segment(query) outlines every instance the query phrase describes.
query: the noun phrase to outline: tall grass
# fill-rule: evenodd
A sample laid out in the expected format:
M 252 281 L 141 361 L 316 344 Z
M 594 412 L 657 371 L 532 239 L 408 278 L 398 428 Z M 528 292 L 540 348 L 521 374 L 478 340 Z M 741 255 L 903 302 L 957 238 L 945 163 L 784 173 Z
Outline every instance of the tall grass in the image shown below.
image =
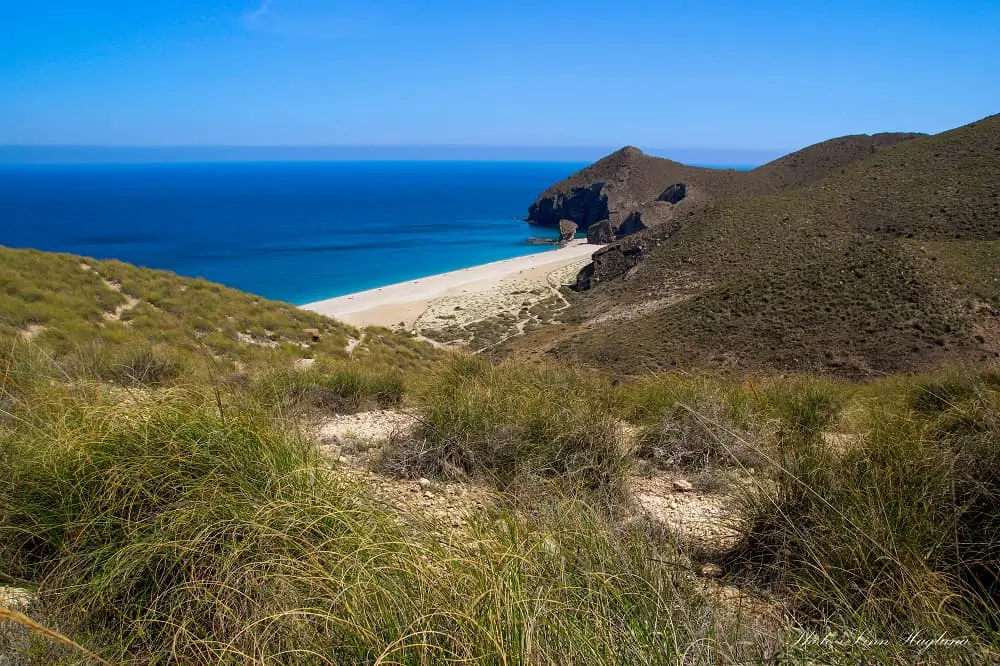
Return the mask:
M 26 616 L 111 662 L 180 664 L 717 663 L 771 659 L 793 639 L 796 627 L 897 641 L 894 648 L 799 646 L 785 653 L 806 659 L 899 662 L 916 654 L 900 642 L 915 631 L 975 638 L 987 647 L 976 658 L 995 657 L 997 613 L 1000 379 L 987 371 L 851 385 L 794 377 L 739 384 L 719 378 L 654 377 L 622 384 L 569 368 L 457 356 L 418 379 L 370 362 L 320 361 L 305 371 L 277 362 L 246 367 L 242 382 L 210 381 L 187 370 L 158 382 L 108 380 L 53 359 L 42 347 L 7 339 L 0 378 L 0 574 L 39 591 Z M 621 511 L 636 453 L 655 436 L 683 467 L 756 465 L 761 482 L 740 496 L 745 541 L 722 558 L 727 583 L 743 586 L 742 600 L 761 590 L 778 598 L 748 610 L 787 608 L 789 617 L 762 621 L 715 597 L 662 525 Z M 401 405 L 421 422 L 415 437 L 391 446 L 382 465 L 401 474 L 476 477 L 497 482 L 514 501 L 478 512 L 458 532 L 381 502 L 328 466 L 285 416 L 300 409 L 347 411 Z M 42 643 L 0 631 L 0 651 L 18 645 L 24 663 L 73 663 L 80 657 L 65 643 Z M 972 652 L 939 653 L 935 657 L 972 660 Z
M 960 634 L 996 644 L 997 610 L 997 575 L 1000 570 L 1000 466 L 1000 381 L 988 374 L 964 376 L 959 382 L 934 380 L 912 383 L 904 400 L 871 400 L 861 436 L 849 442 L 831 442 L 821 434 L 835 416 L 838 397 L 816 386 L 785 403 L 780 455 L 774 462 L 775 490 L 746 494 L 747 538 L 728 560 L 734 572 L 749 573 L 790 593 L 800 618 L 899 638 L 922 632 Z
M 363 410 L 394 407 L 401 405 L 406 389 L 406 376 L 394 368 L 373 364 L 363 364 L 347 361 L 319 362 L 315 367 L 304 370 L 291 368 L 284 364 L 271 364 L 257 368 L 249 383 L 249 393 L 265 407 L 284 411 L 309 408 L 338 413 L 351 413 Z
M 510 361 L 494 364 L 480 357 L 457 356 L 431 375 L 416 392 L 415 398 L 421 422 L 414 436 L 387 453 L 383 468 L 411 476 L 435 475 L 485 477 L 508 489 L 540 479 L 557 479 L 570 487 L 609 500 L 621 496 L 623 483 L 634 460 L 632 445 L 618 416 L 607 404 L 611 386 L 604 380 L 581 372 Z
M 753 392 L 732 381 L 707 376 L 695 377 L 667 374 L 645 378 L 621 385 L 616 389 L 627 419 L 637 425 L 637 453 L 640 458 L 657 466 L 690 471 L 703 471 L 710 467 L 753 467 L 761 464 L 762 458 L 756 447 L 765 445 L 763 441 L 769 437 L 770 421 L 760 414 L 761 406 L 753 403 Z
M 328 471 L 310 447 L 276 428 L 269 416 L 237 396 L 223 396 L 223 410 L 204 389 L 182 387 L 120 396 L 91 388 L 43 383 L 16 397 L 2 424 L 5 446 L 0 454 L 0 555 L 9 575 L 31 582 L 39 591 L 33 614 L 109 661 L 147 664 L 572 663 L 576 664 L 673 663 L 685 654 L 703 662 L 735 654 L 763 655 L 768 646 L 759 636 L 745 646 L 738 622 L 730 628 L 684 573 L 684 559 L 644 524 L 616 525 L 588 505 L 568 498 L 532 522 L 502 510 L 480 516 L 462 537 L 440 543 L 418 519 L 408 516 L 406 525 L 367 498 L 365 490 Z M 23 654 L 38 663 L 75 659 L 71 653 L 35 648 Z

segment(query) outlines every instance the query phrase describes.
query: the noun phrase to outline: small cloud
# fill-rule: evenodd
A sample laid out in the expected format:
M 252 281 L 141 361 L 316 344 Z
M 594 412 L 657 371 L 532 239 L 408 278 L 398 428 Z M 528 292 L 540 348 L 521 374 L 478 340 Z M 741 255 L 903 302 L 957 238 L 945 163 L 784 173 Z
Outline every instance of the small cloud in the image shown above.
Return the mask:
M 269 13 L 270 13 L 273 2 L 273 0 L 262 0 L 259 6 L 254 10 L 244 13 L 243 18 L 244 22 L 252 23 L 260 19 Z
M 292 39 L 325 40 L 364 37 L 373 33 L 381 21 L 381 11 L 369 0 L 345 0 L 332 6 L 327 0 L 320 2 L 283 2 L 280 8 L 274 7 L 274 0 L 261 0 L 257 9 L 242 14 L 242 24 L 246 30 Z

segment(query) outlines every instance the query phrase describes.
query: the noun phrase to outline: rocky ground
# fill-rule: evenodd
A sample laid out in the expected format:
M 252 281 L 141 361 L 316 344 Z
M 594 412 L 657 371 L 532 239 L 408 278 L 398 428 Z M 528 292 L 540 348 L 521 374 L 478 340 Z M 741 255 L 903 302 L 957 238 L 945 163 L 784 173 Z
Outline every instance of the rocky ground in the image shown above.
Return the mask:
M 381 452 L 388 442 L 411 435 L 418 422 L 417 417 L 402 411 L 380 410 L 331 417 L 314 425 L 312 431 L 321 449 L 334 464 L 369 487 L 389 506 L 438 521 L 441 529 L 462 528 L 471 513 L 498 502 L 497 491 L 478 482 L 444 482 L 425 479 L 399 479 L 375 472 Z M 713 480 L 707 476 L 691 477 L 680 473 L 651 468 L 636 472 L 627 485 L 636 517 L 645 516 L 667 527 L 679 540 L 703 552 L 721 551 L 731 546 L 738 537 L 733 511 L 733 483 Z M 750 483 L 751 478 L 729 480 Z

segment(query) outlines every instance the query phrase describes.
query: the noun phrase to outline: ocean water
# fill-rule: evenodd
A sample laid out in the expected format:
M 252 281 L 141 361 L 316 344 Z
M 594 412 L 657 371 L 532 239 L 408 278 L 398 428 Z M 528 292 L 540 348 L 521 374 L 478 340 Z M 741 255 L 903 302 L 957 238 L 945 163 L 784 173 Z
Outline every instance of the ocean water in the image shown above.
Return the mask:
M 551 162 L 222 162 L 214 163 L 114 164 L 0 164 L 0 245 L 68 252 L 98 258 L 111 258 L 210 280 L 267 297 L 299 304 L 483 263 L 552 249 L 527 242 L 530 237 L 556 238 L 557 232 L 528 225 L 522 220 L 530 203 L 544 189 L 582 167 L 583 163 Z

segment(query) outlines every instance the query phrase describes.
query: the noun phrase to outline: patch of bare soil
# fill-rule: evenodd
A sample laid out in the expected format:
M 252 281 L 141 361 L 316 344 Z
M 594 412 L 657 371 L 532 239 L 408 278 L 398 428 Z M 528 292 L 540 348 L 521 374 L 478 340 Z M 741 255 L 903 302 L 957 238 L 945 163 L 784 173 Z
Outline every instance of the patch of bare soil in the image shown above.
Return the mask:
M 394 410 L 379 410 L 331 417 L 316 424 L 312 434 L 320 449 L 347 478 L 361 484 L 403 524 L 426 530 L 443 543 L 465 538 L 470 520 L 503 501 L 498 490 L 481 483 L 440 482 L 427 479 L 398 479 L 371 471 L 386 443 L 411 434 L 418 421 L 414 415 Z M 739 536 L 733 510 L 735 503 L 732 485 L 706 484 L 701 478 L 690 482 L 680 473 L 658 472 L 647 476 L 635 475 L 628 483 L 637 517 L 641 516 L 663 525 L 676 536 L 679 547 L 703 553 L 720 552 L 734 545 Z M 722 577 L 722 570 L 713 563 L 694 564 L 692 570 L 705 594 L 715 602 L 719 610 L 735 621 L 774 628 L 784 621 L 785 609 L 779 602 L 729 584 Z M 752 477 L 735 482 L 753 483 Z
M 34 595 L 27 589 L 15 587 L 0 586 L 0 608 L 4 608 L 17 611 L 26 607 L 33 601 Z
M 354 414 L 336 415 L 315 425 L 314 436 L 321 450 L 350 478 L 362 483 L 371 490 L 376 498 L 402 516 L 429 519 L 442 538 L 455 531 L 463 528 L 472 514 L 496 503 L 493 490 L 480 484 L 432 481 L 428 479 L 410 480 L 397 479 L 373 472 L 371 468 L 388 442 L 408 436 L 417 424 L 417 418 L 405 412 L 390 410 L 378 410 Z
M 732 491 L 724 488 L 703 489 L 680 474 L 662 472 L 648 476 L 633 476 L 629 482 L 629 490 L 639 510 L 649 518 L 666 526 L 682 543 L 704 551 L 715 552 L 724 550 L 734 545 L 739 538 L 738 525 L 735 520 L 733 509 L 735 502 Z
M 348 336 L 346 345 L 345 346 L 345 351 L 349 356 L 353 354 L 354 350 L 364 343 L 366 335 L 366 332 L 362 329 L 358 338 Z
M 688 284 L 683 284 L 669 289 L 667 294 L 662 298 L 631 304 L 615 306 L 588 320 L 584 326 L 594 326 L 611 321 L 623 322 L 641 318 L 685 301 L 697 295 L 705 287 L 693 282 Z
M 21 328 L 18 333 L 20 338 L 25 341 L 30 341 L 43 331 L 45 330 L 45 326 L 33 323 Z
M 493 348 L 507 341 L 557 321 L 557 315 L 570 307 L 562 292 L 563 287 L 573 283 L 578 272 L 590 259 L 584 258 L 541 274 L 537 271 L 526 271 L 502 281 L 489 290 L 471 293 L 456 294 L 436 300 L 416 319 L 412 328 L 416 333 L 446 345 L 467 348 L 478 352 Z
M 444 483 L 423 479 L 416 481 L 395 479 L 371 471 L 387 442 L 410 436 L 418 421 L 415 416 L 402 411 L 379 410 L 326 418 L 314 426 L 313 435 L 323 453 L 342 470 L 372 487 L 387 504 L 402 509 L 414 509 L 443 521 L 446 526 L 461 527 L 470 512 L 496 503 L 496 492 L 478 483 Z M 698 480 L 692 483 L 679 473 L 658 472 L 651 475 L 637 475 L 630 479 L 628 486 L 638 512 L 668 528 L 682 542 L 703 551 L 716 552 L 731 547 L 740 536 L 733 513 L 734 499 L 730 486 L 715 483 L 707 484 Z

